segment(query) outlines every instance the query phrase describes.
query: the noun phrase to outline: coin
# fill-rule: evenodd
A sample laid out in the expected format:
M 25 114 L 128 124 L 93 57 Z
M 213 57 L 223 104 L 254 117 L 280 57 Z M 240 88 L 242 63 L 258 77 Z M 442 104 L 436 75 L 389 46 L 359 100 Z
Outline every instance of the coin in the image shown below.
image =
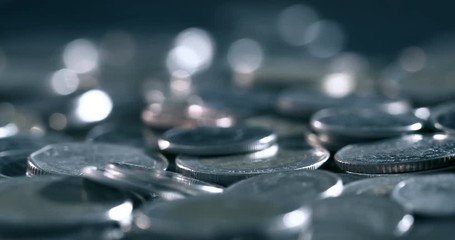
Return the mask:
M 455 216 L 455 206 L 452 201 L 455 197 L 455 174 L 438 174 L 436 175 L 416 176 L 400 182 L 393 191 L 392 194 L 393 199 L 400 203 L 413 213 L 426 216 L 442 217 L 447 216 Z
M 340 150 L 335 155 L 335 160 L 338 166 L 345 171 L 363 173 L 400 173 L 436 169 L 451 166 L 455 161 L 455 137 L 450 135 L 435 134 L 425 135 L 416 134 L 370 143 L 348 145 Z
M 139 149 L 120 145 L 96 143 L 97 144 L 83 143 L 62 143 L 49 145 L 31 154 L 27 163 L 27 171 L 29 175 L 55 174 L 76 176 L 81 174 L 82 168 L 89 166 L 102 167 L 109 163 L 116 162 L 126 162 L 155 169 L 166 169 L 168 165 L 168 161 L 160 154 L 151 155 L 147 155 Z
M 431 111 L 430 120 L 431 123 L 434 128 L 444 131 L 448 133 L 454 133 L 455 131 L 455 102 L 450 102 L 452 103 L 446 103 L 442 105 L 436 107 Z
M 406 175 L 404 176 L 379 177 L 369 178 L 353 182 L 348 184 L 344 186 L 342 195 L 369 195 L 389 197 L 392 191 L 398 183 L 412 176 Z
M 393 99 L 371 94 L 354 94 L 343 97 L 332 97 L 320 91 L 312 90 L 297 90 L 294 89 L 290 90 L 284 90 L 278 96 L 276 105 L 279 112 L 287 116 L 301 118 L 309 118 L 314 113 L 322 109 L 328 108 L 349 107 L 377 107 L 386 110 L 392 108 L 400 111 L 404 111 L 410 109 L 409 103 L 404 99 Z
M 111 227 L 116 224 L 126 227 L 131 224 L 131 216 L 133 208 L 132 204 L 122 192 L 80 178 L 72 177 L 40 176 L 42 177 L 27 178 L 25 177 L 2 181 L 0 184 L 0 191 L 2 194 L 0 201 L 0 208 L 3 213 L 0 217 L 0 233 L 3 237 L 8 236 L 37 237 L 41 234 L 48 232 L 60 232 L 83 227 L 88 229 L 92 228 L 99 229 L 107 227 Z
M 192 104 L 182 101 L 174 101 L 166 100 L 168 101 L 151 103 L 142 113 L 142 119 L 145 124 L 151 127 L 159 129 L 168 129 L 176 127 L 186 128 L 200 126 L 212 126 L 229 127 L 233 125 L 236 121 L 234 117 L 230 115 L 206 106 L 199 104 Z
M 207 157 L 198 157 L 181 155 L 177 156 L 176 161 L 177 171 L 184 175 L 196 178 L 204 181 L 213 182 L 223 185 L 228 185 L 243 179 L 253 176 L 266 173 L 286 172 L 287 171 L 309 169 L 316 169 L 329 159 L 330 155 L 328 151 L 322 148 L 310 146 L 302 140 L 288 139 L 290 140 L 280 140 L 278 145 L 275 145 L 264 150 L 252 153 L 223 156 Z
M 312 214 L 314 230 L 313 234 L 316 236 L 321 232 L 325 232 L 332 226 L 339 229 L 350 229 L 354 228 L 362 229 L 377 235 L 386 237 L 403 235 L 410 229 L 413 223 L 413 217 L 399 204 L 390 199 L 373 196 L 359 195 L 353 195 L 351 196 L 344 196 L 333 198 L 327 198 L 317 201 L 312 204 Z
M 165 239 L 232 239 L 236 237 L 243 239 L 282 239 L 286 236 L 292 236 L 296 237 L 301 231 L 307 231 L 310 223 L 310 212 L 308 208 L 302 207 L 295 209 L 289 209 L 280 207 L 272 202 L 256 198 L 234 198 L 221 195 L 202 196 L 180 200 L 147 205 L 140 209 L 135 219 L 136 224 L 149 233 L 149 237 L 154 236 L 159 236 Z
M 399 136 L 404 134 L 411 133 L 421 130 L 423 126 L 423 122 L 413 114 L 409 113 L 396 114 L 392 114 L 383 110 L 371 108 L 344 108 L 340 109 L 324 109 L 314 114 L 311 118 L 311 122 L 310 124 L 315 132 L 335 136 L 339 138 L 344 137 L 348 137 L 347 142 L 360 141 L 364 141 L 370 139 L 376 139 Z
M 228 187 L 225 194 L 231 194 L 235 196 L 252 196 L 263 197 L 267 199 L 275 201 L 279 204 L 288 204 L 301 205 L 312 200 L 328 197 L 335 197 L 341 194 L 343 187 L 341 179 L 334 174 L 326 171 L 318 170 L 296 170 L 296 171 L 265 174 L 247 179 L 236 183 Z
M 269 129 L 258 127 L 236 126 L 234 127 L 225 128 L 205 127 L 199 127 L 191 129 L 172 129 L 164 133 L 158 141 L 158 144 L 161 150 L 177 154 L 184 154 L 200 156 L 213 155 L 234 154 L 262 150 L 274 144 L 276 140 L 276 135 Z

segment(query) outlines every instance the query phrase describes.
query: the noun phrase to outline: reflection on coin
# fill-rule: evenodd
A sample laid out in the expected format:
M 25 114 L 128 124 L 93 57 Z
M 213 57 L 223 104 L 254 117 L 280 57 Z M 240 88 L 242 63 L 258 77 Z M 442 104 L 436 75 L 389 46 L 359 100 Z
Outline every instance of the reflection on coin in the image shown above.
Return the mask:
M 83 227 L 92 228 L 108 227 L 114 224 L 119 224 L 127 227 L 130 223 L 132 211 L 132 204 L 122 192 L 80 178 L 72 177 L 41 176 L 32 178 L 17 178 L 1 182 L 0 186 L 0 190 L 2 197 L 0 200 L 0 206 L 2 214 L 0 216 L 0 235 L 30 237 L 52 231 L 60 232 L 64 229 L 71 229 Z
M 410 229 L 413 223 L 413 217 L 404 210 L 402 206 L 390 199 L 372 196 L 367 196 L 355 195 L 353 196 L 344 196 L 333 198 L 328 198 L 320 200 L 312 204 L 312 212 L 314 231 L 314 236 L 318 235 L 322 231 L 327 231 L 332 226 L 342 229 L 345 228 L 350 229 L 354 228 L 363 229 L 378 235 L 383 236 L 402 235 Z
M 369 178 L 353 182 L 344 186 L 342 195 L 369 195 L 389 197 L 392 191 L 398 183 L 405 179 L 409 178 L 412 176 L 407 175 L 403 176 L 379 177 Z
M 81 169 L 88 166 L 103 167 L 108 163 L 117 162 L 122 162 L 134 164 L 151 168 L 164 170 L 168 167 L 168 162 L 161 154 L 156 154 L 152 157 L 140 150 L 135 148 L 125 146 L 110 144 L 104 144 L 98 143 L 94 144 L 82 143 L 64 143 L 49 145 L 31 154 L 28 160 L 27 167 L 27 171 L 29 175 L 53 174 L 70 175 L 76 176 L 81 174 Z
M 278 145 L 275 145 L 264 150 L 248 154 L 243 154 L 224 156 L 211 157 L 177 156 L 176 161 L 177 170 L 186 176 L 190 176 L 204 181 L 213 182 L 223 185 L 228 185 L 243 179 L 260 174 L 282 172 L 295 170 L 312 169 L 316 169 L 329 159 L 330 154 L 325 149 L 308 145 L 303 141 L 298 141 L 290 140 L 280 141 Z
M 437 129 L 450 133 L 454 133 L 455 131 L 455 102 L 450 102 L 452 103 L 447 103 L 434 108 L 431 112 L 430 119 L 432 126 Z
M 391 99 L 376 95 L 365 95 L 355 94 L 342 97 L 333 97 L 319 91 L 309 90 L 286 90 L 281 92 L 277 101 L 277 107 L 280 113 L 290 116 L 302 118 L 309 118 L 314 113 L 322 109 L 328 108 L 349 107 L 376 107 L 387 110 L 392 108 L 401 112 L 409 109 L 409 104 L 404 99 Z
M 455 137 L 450 135 L 434 134 L 436 135 L 421 135 L 415 134 L 397 138 L 370 143 L 349 145 L 343 148 L 335 154 L 335 160 L 338 166 L 345 171 L 363 173 L 399 173 L 435 169 L 450 166 L 455 162 Z
M 227 128 L 201 127 L 190 129 L 172 129 L 164 133 L 158 141 L 158 144 L 161 150 L 177 154 L 184 154 L 200 156 L 209 155 L 215 155 L 232 154 L 256 151 L 265 149 L 275 143 L 276 139 L 276 135 L 269 129 L 258 127 L 236 126 Z
M 316 199 L 328 197 L 335 197 L 341 194 L 343 188 L 341 180 L 334 174 L 326 171 L 318 170 L 297 170 L 297 171 L 274 173 L 270 174 L 265 174 L 247 179 L 236 183 L 232 185 L 227 189 L 226 194 L 231 194 L 235 196 L 254 196 L 263 197 L 267 199 L 275 201 L 279 204 L 302 204 Z
M 236 198 L 218 195 L 214 196 L 203 196 L 174 201 L 148 205 L 141 209 L 135 220 L 135 224 L 147 231 L 152 236 L 158 236 L 164 239 L 232 239 L 237 237 L 243 239 L 283 239 L 284 236 L 296 235 L 301 231 L 307 230 L 310 222 L 310 213 L 308 208 L 289 209 L 280 207 L 272 202 L 256 198 Z
M 344 108 L 342 109 L 324 109 L 314 114 L 311 119 L 311 126 L 316 132 L 343 137 L 349 137 L 358 138 L 357 141 L 367 139 L 374 139 L 398 136 L 408 133 L 415 132 L 423 128 L 423 124 L 421 120 L 410 113 L 396 114 L 392 114 L 380 109 L 364 108 Z
M 439 174 L 437 175 L 417 176 L 403 181 L 397 185 L 392 194 L 392 197 L 398 202 L 414 213 L 429 216 L 455 216 L 455 205 L 453 201 L 455 198 L 455 174 Z

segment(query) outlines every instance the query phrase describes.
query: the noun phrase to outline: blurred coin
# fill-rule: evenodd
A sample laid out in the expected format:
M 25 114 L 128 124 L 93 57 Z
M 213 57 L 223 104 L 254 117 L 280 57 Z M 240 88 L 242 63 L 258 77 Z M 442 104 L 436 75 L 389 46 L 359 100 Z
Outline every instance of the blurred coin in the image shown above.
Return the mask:
M 245 122 L 246 125 L 269 128 L 273 130 L 278 136 L 294 135 L 298 133 L 302 133 L 302 134 L 306 133 L 310 130 L 307 125 L 303 123 L 273 116 L 269 115 L 262 115 L 258 116 L 254 116 L 246 119 Z
M 455 174 L 439 174 L 437 175 L 418 176 L 404 180 L 397 185 L 393 191 L 392 196 L 394 200 L 395 200 L 414 213 L 427 216 L 441 217 L 446 216 L 455 216 L 455 205 L 453 201 L 455 197 Z
M 95 127 L 87 133 L 87 140 L 90 142 L 96 142 L 116 144 L 123 145 L 145 149 L 149 149 L 158 150 L 157 139 L 158 141 L 158 134 L 150 130 L 143 127 L 141 123 L 127 122 L 120 123 L 114 123 L 102 124 Z
M 403 176 L 379 177 L 369 178 L 353 182 L 348 184 L 344 186 L 342 195 L 369 195 L 389 197 L 392 191 L 399 182 L 406 179 L 412 177 L 408 175 Z
M 176 127 L 185 128 L 200 126 L 209 126 L 230 127 L 236 122 L 233 116 L 199 104 L 192 104 L 182 101 L 173 101 L 167 100 L 162 102 L 151 103 L 142 113 L 142 119 L 147 126 L 158 129 L 167 129 Z
M 392 99 L 383 97 L 378 95 L 358 94 L 353 94 L 342 97 L 334 97 L 326 94 L 320 91 L 310 90 L 285 90 L 280 93 L 276 104 L 279 112 L 292 117 L 303 118 L 309 118 L 314 113 L 322 109 L 328 108 L 351 107 L 376 107 L 388 111 L 393 110 L 396 112 L 403 112 L 410 109 L 409 103 L 403 99 Z
M 243 179 L 260 174 L 282 172 L 307 169 L 316 169 L 326 162 L 330 156 L 327 150 L 319 147 L 314 147 L 309 145 L 303 141 L 297 141 L 293 139 L 280 140 L 278 144 L 261 151 L 248 154 L 243 154 L 224 156 L 211 157 L 177 156 L 176 161 L 177 170 L 186 176 L 190 176 L 204 181 L 213 182 L 223 185 L 228 185 Z
M 91 144 L 87 143 L 62 143 L 49 145 L 31 154 L 27 163 L 27 173 L 30 175 L 55 174 L 68 175 L 81 175 L 81 170 L 85 167 L 89 166 L 102 167 L 109 163 L 116 162 L 125 162 L 151 168 L 164 170 L 168 167 L 168 162 L 161 154 L 147 155 L 139 149 L 120 145 L 96 143 Z
M 135 224 L 148 233 L 148 237 L 161 237 L 164 239 L 232 239 L 236 238 L 245 239 L 285 239 L 290 236 L 296 237 L 300 231 L 308 231 L 310 219 L 310 213 L 309 209 L 304 207 L 296 208 L 283 208 L 269 201 L 263 199 L 253 198 L 236 198 L 220 195 L 215 196 L 203 196 L 174 201 L 148 205 L 140 210 L 135 219 Z
M 446 131 L 444 132 L 450 133 L 454 133 L 455 131 L 455 102 L 450 102 L 452 103 L 446 103 L 438 106 L 432 109 L 430 117 L 430 121 L 433 127 L 439 130 Z
M 158 144 L 161 150 L 177 154 L 184 154 L 200 156 L 211 155 L 234 154 L 262 150 L 274 144 L 276 140 L 276 136 L 270 129 L 259 127 L 235 126 L 227 128 L 203 127 L 199 127 L 191 129 L 172 129 L 164 133 L 158 141 Z
M 422 129 L 423 123 L 421 120 L 410 113 L 396 114 L 392 114 L 380 109 L 366 108 L 344 108 L 340 109 L 327 109 L 319 111 L 312 116 L 310 126 L 318 133 L 335 136 L 340 138 L 345 137 L 350 138 L 347 140 L 357 140 L 357 142 L 372 139 L 377 139 L 398 136 L 408 133 L 412 133 Z
M 399 173 L 429 170 L 451 166 L 455 161 L 455 137 L 450 135 L 435 134 L 433 135 L 423 135 L 416 134 L 370 143 L 348 145 L 335 154 L 335 160 L 338 166 L 342 169 L 350 172 L 374 174 L 379 173 Z
M 313 216 L 312 214 L 314 230 L 313 234 L 316 236 L 330 230 L 332 226 L 338 229 L 362 229 L 373 234 L 386 237 L 403 235 L 410 229 L 413 223 L 413 217 L 405 211 L 401 205 L 390 199 L 371 196 L 344 196 L 333 198 L 328 198 L 320 200 L 312 204 Z
M 308 203 L 313 200 L 328 197 L 335 197 L 341 194 L 343 187 L 341 180 L 334 174 L 326 171 L 318 170 L 297 170 L 295 171 L 274 173 L 257 176 L 238 182 L 228 187 L 226 194 L 242 197 L 243 196 L 253 196 L 262 197 L 277 202 L 277 204 L 292 204 L 296 205 L 301 204 Z
M 43 176 L 32 178 L 18 178 L 1 182 L 0 189 L 2 196 L 0 200 L 0 208 L 3 213 L 0 217 L 0 235 L 13 237 L 38 237 L 42 234 L 66 231 L 77 228 L 98 229 L 105 227 L 122 226 L 126 227 L 130 224 L 133 207 L 131 203 L 122 192 L 80 178 L 70 177 L 65 178 L 52 176 Z

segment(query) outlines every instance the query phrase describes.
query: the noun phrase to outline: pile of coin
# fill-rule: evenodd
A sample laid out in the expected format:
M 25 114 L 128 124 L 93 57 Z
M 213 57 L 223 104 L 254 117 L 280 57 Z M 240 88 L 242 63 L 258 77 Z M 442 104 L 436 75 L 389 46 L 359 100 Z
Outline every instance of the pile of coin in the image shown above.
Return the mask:
M 185 100 L 170 99 L 145 106 L 140 121 L 121 118 L 111 118 L 85 131 L 69 129 L 57 132 L 46 129 L 37 134 L 23 128 L 5 135 L 0 141 L 0 190 L 0 239 L 284 239 L 307 240 L 346 239 L 426 239 L 436 236 L 440 239 L 451 239 L 455 222 L 455 172 L 455 141 L 452 118 L 454 106 L 451 102 L 431 108 L 431 115 L 426 120 L 418 117 L 407 101 L 370 95 L 356 95 L 335 99 L 318 92 L 287 90 L 278 94 L 267 114 L 251 113 L 251 104 L 238 111 L 230 111 L 229 99 L 223 107 L 207 102 L 191 103 Z

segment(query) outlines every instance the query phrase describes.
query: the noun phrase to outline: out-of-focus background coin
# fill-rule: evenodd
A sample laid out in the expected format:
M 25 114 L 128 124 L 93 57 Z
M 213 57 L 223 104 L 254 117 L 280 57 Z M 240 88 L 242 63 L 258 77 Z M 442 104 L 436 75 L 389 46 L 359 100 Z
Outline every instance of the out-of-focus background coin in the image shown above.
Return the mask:
M 437 134 L 431 135 L 421 135 L 415 134 L 397 138 L 370 143 L 348 145 L 336 153 L 334 157 L 338 166 L 345 171 L 363 173 L 400 173 L 434 169 L 452 166 L 455 162 L 455 137 L 450 135 Z
M 201 127 L 190 129 L 172 129 L 164 133 L 158 141 L 158 144 L 161 150 L 177 154 L 184 154 L 200 156 L 211 155 L 234 154 L 262 150 L 274 144 L 276 140 L 276 136 L 270 129 L 259 127 L 236 126 L 227 128 Z
M 49 145 L 31 154 L 28 160 L 27 169 L 29 175 L 53 174 L 68 175 L 76 176 L 81 174 L 82 168 L 89 166 L 102 167 L 111 162 L 128 162 L 132 164 L 142 165 L 147 167 L 159 169 L 166 169 L 169 163 L 165 158 L 158 154 L 153 158 L 145 154 L 142 150 L 130 147 L 112 144 L 92 143 L 62 143 Z

